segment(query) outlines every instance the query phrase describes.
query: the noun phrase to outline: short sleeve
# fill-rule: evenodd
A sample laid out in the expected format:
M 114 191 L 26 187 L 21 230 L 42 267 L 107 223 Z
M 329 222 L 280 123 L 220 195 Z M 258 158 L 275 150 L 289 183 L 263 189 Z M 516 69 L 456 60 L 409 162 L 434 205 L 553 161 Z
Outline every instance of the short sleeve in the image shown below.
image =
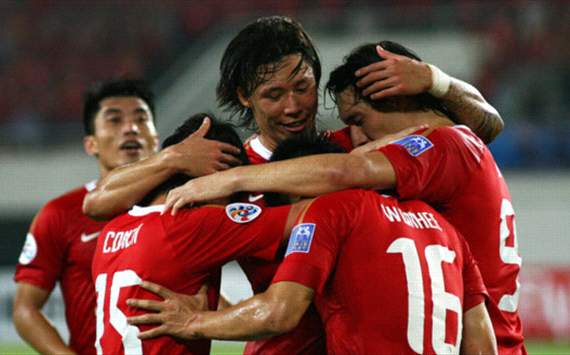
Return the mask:
M 17 264 L 14 281 L 27 283 L 51 291 L 59 277 L 63 268 L 65 244 L 63 239 L 64 235 L 64 231 L 62 230 L 61 215 L 57 205 L 53 203 L 49 203 L 43 207 L 33 220 Z
M 455 128 L 451 127 L 443 127 L 433 130 L 429 130 L 421 134 L 415 134 L 401 139 L 379 149 L 387 158 L 393 167 L 396 175 L 396 191 L 400 198 L 408 199 L 417 198 L 433 204 L 444 203 L 454 197 L 467 183 L 477 164 L 477 157 L 480 153 L 469 148 Z
M 316 199 L 307 207 L 304 215 L 296 225 L 291 232 L 285 256 L 272 282 L 290 281 L 302 284 L 313 289 L 318 293 L 322 293 L 324 287 L 333 269 L 345 239 L 349 236 L 353 224 L 358 219 L 359 209 L 356 204 L 359 194 L 346 191 L 320 197 Z
M 177 214 L 176 219 L 168 223 L 167 234 L 172 235 L 174 248 L 177 253 L 185 253 L 192 256 L 192 264 L 204 270 L 238 258 L 249 257 L 264 260 L 272 260 L 276 257 L 277 251 L 285 236 L 285 224 L 290 210 L 290 206 L 263 209 L 256 205 L 245 203 L 232 204 L 239 208 L 251 206 L 260 210 L 259 215 L 250 221 L 235 221 L 229 216 L 227 211 L 228 207 L 205 207 L 186 214 L 182 213 Z

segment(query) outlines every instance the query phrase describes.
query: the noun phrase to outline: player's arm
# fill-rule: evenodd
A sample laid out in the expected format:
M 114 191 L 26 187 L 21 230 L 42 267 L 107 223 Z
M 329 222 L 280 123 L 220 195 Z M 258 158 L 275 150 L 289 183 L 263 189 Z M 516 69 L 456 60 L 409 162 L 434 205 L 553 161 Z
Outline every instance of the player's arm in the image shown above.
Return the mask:
M 390 96 L 399 95 L 413 95 L 428 92 L 440 99 L 453 114 L 458 122 L 468 126 L 486 143 L 490 143 L 503 129 L 504 123 L 496 109 L 487 102 L 479 91 L 473 86 L 461 80 L 449 76 L 438 69 L 425 63 L 414 60 L 410 58 L 392 53 L 377 45 L 377 54 L 385 60 L 368 65 L 358 70 L 355 75 L 362 77 L 356 85 L 364 87 L 363 94 L 368 95 L 373 99 L 379 99 Z
M 485 307 L 485 303 L 483 302 L 463 313 L 463 332 L 461 346 L 461 354 L 497 354 L 497 347 L 495 335 L 489 315 Z
M 95 190 L 88 193 L 84 199 L 83 208 L 84 213 L 93 218 L 107 220 L 127 210 L 143 198 L 150 191 L 175 173 L 184 173 L 194 176 L 202 176 L 240 164 L 240 161 L 232 154 L 239 154 L 239 149 L 229 144 L 203 138 L 209 129 L 210 121 L 206 118 L 204 122 L 198 130 L 183 141 L 177 144 L 164 149 L 156 155 L 133 164 L 115 169 L 99 181 Z
M 376 151 L 364 154 L 328 154 L 316 155 L 252 166 L 243 166 L 195 179 L 178 188 L 171 190 L 167 197 L 166 208 L 172 208 L 173 214 L 178 209 L 189 203 L 194 202 L 206 201 L 228 196 L 239 191 L 277 192 L 306 197 L 314 196 L 350 188 L 386 189 L 394 187 L 396 182 L 396 175 L 394 169 L 388 159 L 380 152 Z
M 56 329 L 45 316 L 41 311 L 51 292 L 24 282 L 18 282 L 13 307 L 13 321 L 16 329 L 22 338 L 34 348 L 38 352 L 44 354 L 72 354 L 74 353 L 64 342 L 62 338 Z
M 127 300 L 128 305 L 156 312 L 128 318 L 128 322 L 133 325 L 154 324 L 159 326 L 139 334 L 140 339 L 145 339 L 168 335 L 183 339 L 193 339 L 206 338 L 228 340 L 247 340 L 268 337 L 288 332 L 296 326 L 314 298 L 312 289 L 293 282 L 278 282 L 270 286 L 267 291 L 235 305 L 220 311 L 199 312 L 186 305 L 173 301 L 174 297 L 167 297 L 162 301 L 140 300 Z

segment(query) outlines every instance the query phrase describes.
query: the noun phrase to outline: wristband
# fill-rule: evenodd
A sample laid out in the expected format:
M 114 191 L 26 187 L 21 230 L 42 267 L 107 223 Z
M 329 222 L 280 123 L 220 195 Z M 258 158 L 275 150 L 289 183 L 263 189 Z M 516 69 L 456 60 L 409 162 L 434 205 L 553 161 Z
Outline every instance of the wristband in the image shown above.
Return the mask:
M 437 98 L 441 98 L 448 92 L 451 82 L 451 77 L 442 71 L 434 65 L 428 64 L 431 71 L 432 83 L 432 87 L 427 91 L 432 95 Z

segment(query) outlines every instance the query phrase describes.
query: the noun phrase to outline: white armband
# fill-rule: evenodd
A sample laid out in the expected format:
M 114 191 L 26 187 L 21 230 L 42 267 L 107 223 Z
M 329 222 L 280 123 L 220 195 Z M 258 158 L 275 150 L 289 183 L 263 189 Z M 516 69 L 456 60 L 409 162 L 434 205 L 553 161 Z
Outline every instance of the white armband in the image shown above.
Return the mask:
M 431 71 L 432 83 L 432 87 L 427 91 L 432 95 L 437 98 L 441 98 L 448 92 L 451 82 L 451 77 L 442 71 L 434 65 L 428 64 Z

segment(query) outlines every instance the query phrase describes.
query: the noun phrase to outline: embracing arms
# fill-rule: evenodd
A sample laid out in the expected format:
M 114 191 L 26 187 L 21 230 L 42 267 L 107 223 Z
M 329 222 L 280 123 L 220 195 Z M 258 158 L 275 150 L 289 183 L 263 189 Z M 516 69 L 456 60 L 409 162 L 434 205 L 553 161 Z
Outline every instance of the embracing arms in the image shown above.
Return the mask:
M 199 311 L 190 302 L 191 298 L 183 297 L 155 284 L 144 282 L 141 286 L 162 296 L 165 301 L 137 300 L 127 300 L 128 305 L 156 312 L 128 318 L 129 323 L 133 325 L 150 324 L 157 324 L 158 326 L 140 334 L 141 339 L 152 338 L 163 335 L 170 335 L 187 340 L 204 338 L 231 340 L 246 340 L 269 337 L 287 332 L 296 326 L 312 301 L 313 295 L 313 290 L 300 284 L 289 282 L 281 282 L 273 284 L 264 292 L 237 304 L 219 311 Z
M 210 121 L 207 117 L 200 128 L 186 139 L 163 150 L 151 157 L 129 165 L 115 169 L 98 182 L 96 189 L 87 194 L 83 203 L 83 212 L 94 219 L 107 220 L 127 210 L 147 195 L 150 191 L 175 173 L 185 173 L 192 176 L 201 176 L 241 164 L 234 154 L 239 154 L 239 149 L 232 145 L 204 138 L 210 126 Z
M 396 182 L 395 172 L 389 160 L 380 151 L 363 154 L 328 154 L 316 155 L 252 166 L 243 166 L 195 179 L 178 188 L 171 190 L 167 199 L 166 208 L 172 208 L 173 215 L 180 208 L 189 203 L 205 201 L 227 196 L 239 191 L 279 192 L 297 196 L 310 197 L 349 188 L 386 189 L 394 187 Z
M 434 75 L 433 68 L 426 63 L 417 61 L 410 58 L 392 53 L 377 45 L 378 55 L 385 60 L 368 65 L 360 69 L 355 74 L 361 78 L 357 84 L 360 87 L 364 87 L 363 94 L 368 95 L 373 99 L 380 99 L 384 97 L 396 95 L 413 95 L 425 92 L 433 92 L 434 82 L 438 80 L 438 76 Z M 463 81 L 441 73 L 446 78 L 450 80 L 449 86 L 446 91 L 432 94 L 442 101 L 455 116 L 458 123 L 466 125 L 486 143 L 491 143 L 504 127 L 504 122 L 495 108 L 489 104 L 475 87 Z

